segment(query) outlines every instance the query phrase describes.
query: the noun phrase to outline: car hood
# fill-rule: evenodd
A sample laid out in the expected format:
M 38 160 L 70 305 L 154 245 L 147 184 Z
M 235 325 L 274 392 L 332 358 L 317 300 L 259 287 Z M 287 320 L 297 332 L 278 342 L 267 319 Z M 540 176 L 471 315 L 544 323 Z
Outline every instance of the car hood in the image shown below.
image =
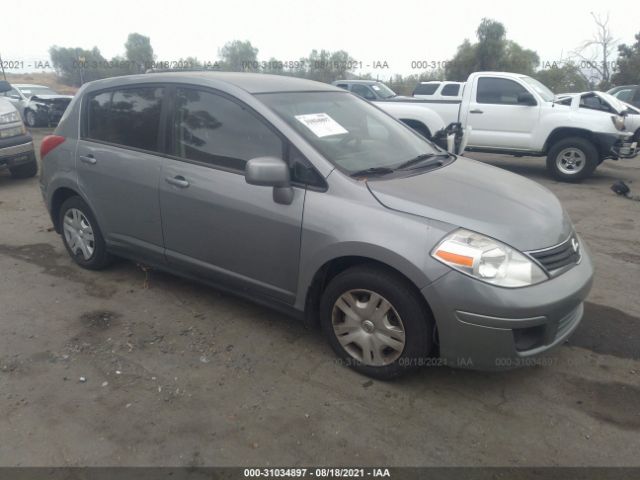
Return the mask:
M 28 100 L 38 102 L 47 103 L 54 102 L 59 103 L 64 102 L 69 103 L 73 97 L 69 95 L 34 95 Z
M 12 103 L 5 99 L 1 98 L 0 99 L 0 115 L 6 114 L 11 112 L 16 111 L 16 110 Z
M 505 170 L 458 156 L 456 161 L 442 168 L 410 177 L 374 180 L 366 182 L 369 190 L 380 203 L 388 208 L 459 226 L 494 238 L 522 251 L 541 249 L 556 245 L 567 239 L 573 230 L 570 220 L 556 196 L 546 188 L 534 182 Z

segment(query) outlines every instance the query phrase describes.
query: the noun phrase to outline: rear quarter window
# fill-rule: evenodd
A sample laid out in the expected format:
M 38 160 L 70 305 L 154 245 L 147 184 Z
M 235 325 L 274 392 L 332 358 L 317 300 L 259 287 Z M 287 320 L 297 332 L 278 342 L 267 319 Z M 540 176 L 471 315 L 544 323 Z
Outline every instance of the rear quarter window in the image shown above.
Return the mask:
M 460 89 L 460 85 L 456 84 L 448 84 L 443 87 L 441 94 L 443 96 L 458 96 Z

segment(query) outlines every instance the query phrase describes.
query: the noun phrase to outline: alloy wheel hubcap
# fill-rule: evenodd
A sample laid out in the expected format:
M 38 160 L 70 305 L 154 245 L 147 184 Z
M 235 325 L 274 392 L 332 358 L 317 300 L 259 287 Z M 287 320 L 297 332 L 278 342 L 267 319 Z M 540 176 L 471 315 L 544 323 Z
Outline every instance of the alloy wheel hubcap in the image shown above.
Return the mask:
M 369 366 L 382 366 L 390 364 L 399 358 L 405 348 L 405 331 L 401 318 L 391 303 L 379 294 L 369 290 L 359 289 L 346 292 L 340 296 L 334 305 L 332 312 L 332 324 L 335 335 L 341 345 L 350 356 L 362 363 Z
M 82 255 L 84 260 L 89 260 L 92 256 L 95 250 L 95 239 L 93 230 L 91 225 L 84 213 L 76 208 L 71 208 L 65 213 L 64 220 L 63 230 L 66 242 L 69 248 L 74 255 Z
M 560 152 L 556 158 L 556 163 L 559 170 L 563 173 L 569 175 L 573 175 L 581 171 L 585 167 L 586 159 L 584 152 L 576 148 L 566 148 Z

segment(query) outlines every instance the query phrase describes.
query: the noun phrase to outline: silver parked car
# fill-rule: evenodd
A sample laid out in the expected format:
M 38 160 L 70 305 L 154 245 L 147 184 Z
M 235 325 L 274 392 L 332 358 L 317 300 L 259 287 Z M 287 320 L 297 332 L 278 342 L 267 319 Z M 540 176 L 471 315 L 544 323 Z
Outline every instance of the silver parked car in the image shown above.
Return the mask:
M 57 124 L 71 100 L 73 96 L 60 94 L 46 86 L 30 84 L 12 84 L 12 89 L 4 93 L 5 98 L 11 102 L 17 108 L 25 122 L 30 127 L 34 127 L 47 126 Z
M 318 323 L 343 362 L 368 375 L 386 379 L 434 359 L 449 365 L 488 369 L 519 366 L 565 341 L 580 323 L 593 272 L 590 256 L 558 199 L 544 187 L 515 174 L 445 152 L 375 106 L 338 87 L 290 77 L 243 73 L 173 72 L 106 79 L 86 84 L 74 98 L 54 133 L 42 141 L 42 192 L 54 225 L 71 257 L 83 268 L 102 269 L 117 255 L 217 286 Z

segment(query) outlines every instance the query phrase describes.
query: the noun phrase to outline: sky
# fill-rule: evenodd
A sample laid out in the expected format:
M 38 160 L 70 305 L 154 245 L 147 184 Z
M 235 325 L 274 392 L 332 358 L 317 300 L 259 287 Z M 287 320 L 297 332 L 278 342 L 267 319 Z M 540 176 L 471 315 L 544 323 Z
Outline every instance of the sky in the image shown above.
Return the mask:
M 231 40 L 248 40 L 259 49 L 258 58 L 265 61 L 272 57 L 282 61 L 294 61 L 309 54 L 312 49 L 346 50 L 363 65 L 362 72 L 370 72 L 385 80 L 393 73 L 419 73 L 412 61 L 441 62 L 453 57 L 458 45 L 466 38 L 475 40 L 475 31 L 483 16 L 503 22 L 507 29 L 507 37 L 539 53 L 542 63 L 566 59 L 569 53 L 594 34 L 595 27 L 590 12 L 607 14 L 603 1 L 584 0 L 573 2 L 539 0 L 535 2 L 464 0 L 453 2 L 418 0 L 373 1 L 349 0 L 272 0 L 254 1 L 240 0 L 210 1 L 60 0 L 56 1 L 32 0 L 28 3 L 28 14 L 12 20 L 3 15 L 0 31 L 0 52 L 6 66 L 14 66 L 23 71 L 34 70 L 34 61 L 47 61 L 50 45 L 89 48 L 97 46 L 106 58 L 124 54 L 124 43 L 129 32 L 137 32 L 150 37 L 157 59 L 172 61 L 189 56 L 212 62 L 217 59 L 218 49 Z M 635 34 L 640 30 L 636 15 L 617 9 L 610 12 L 610 26 L 614 36 L 623 43 L 633 43 Z

